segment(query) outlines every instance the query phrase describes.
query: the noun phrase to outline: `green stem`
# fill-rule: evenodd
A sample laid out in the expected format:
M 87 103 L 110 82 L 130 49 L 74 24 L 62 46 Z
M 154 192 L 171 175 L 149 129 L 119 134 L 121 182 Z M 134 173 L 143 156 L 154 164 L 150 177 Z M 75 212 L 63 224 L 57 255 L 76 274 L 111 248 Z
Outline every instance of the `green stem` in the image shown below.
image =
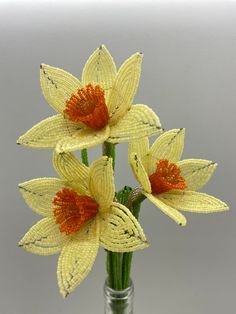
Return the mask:
M 122 290 L 122 266 L 123 254 L 121 253 L 115 253 L 114 252 L 117 263 L 117 290 Z
M 132 262 L 133 252 L 127 252 L 123 254 L 122 276 L 122 289 L 124 289 L 128 287 L 129 286 L 131 269 Z M 130 203 L 128 208 L 130 209 L 136 219 L 138 220 L 142 201 L 146 198 L 143 194 L 139 193 L 133 201 L 132 203 L 132 193 L 130 200 L 127 202 Z
M 106 259 L 108 278 L 110 287 L 114 289 L 117 289 L 117 278 L 116 274 L 117 266 L 117 261 L 114 255 L 117 254 L 107 250 L 107 255 Z M 115 145 L 107 142 L 104 142 L 103 147 L 103 155 L 106 156 L 111 157 L 112 159 L 113 171 L 115 167 Z
M 107 142 L 104 142 L 103 147 L 103 155 L 105 156 L 112 157 L 112 159 L 113 171 L 115 168 L 115 145 Z
M 110 287 L 113 287 L 114 286 L 113 275 L 112 277 L 113 271 L 113 266 L 111 260 L 112 262 L 112 252 L 107 250 L 106 249 L 107 254 L 106 261 L 106 268 L 108 276 L 109 284 Z
M 121 290 L 126 288 L 129 286 L 131 267 L 133 253 L 131 252 L 123 253 L 119 253 L 107 251 L 107 270 L 109 282 L 110 287 L 116 290 Z M 141 193 L 139 189 L 132 190 L 132 189 L 128 187 L 123 187 L 125 188 L 116 193 L 116 197 L 117 201 L 129 208 L 129 209 L 138 220 L 141 203 L 146 197 Z M 115 167 L 115 145 L 104 141 L 103 148 L 103 155 L 107 156 L 112 158 L 113 170 Z
M 129 285 L 131 268 L 133 253 L 134 252 L 127 252 L 123 254 L 123 265 L 122 270 L 123 274 L 122 275 L 123 280 L 122 283 L 122 288 L 124 289 L 128 287 Z M 133 208 L 133 214 L 138 221 L 139 211 L 140 213 L 141 202 L 134 207 Z
M 84 165 L 89 166 L 88 157 L 87 149 L 82 149 L 81 152 L 81 157 L 83 164 L 86 164 Z

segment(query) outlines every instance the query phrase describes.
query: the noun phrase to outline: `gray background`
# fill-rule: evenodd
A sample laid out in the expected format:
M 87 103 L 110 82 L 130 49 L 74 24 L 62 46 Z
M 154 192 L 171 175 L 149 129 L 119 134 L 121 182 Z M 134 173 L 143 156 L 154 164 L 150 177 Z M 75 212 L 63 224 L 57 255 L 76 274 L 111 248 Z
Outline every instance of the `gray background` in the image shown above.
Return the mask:
M 141 222 L 151 244 L 150 248 L 135 254 L 133 272 L 135 287 L 135 313 L 166 314 L 219 314 L 235 313 L 236 274 L 236 256 L 235 239 L 236 235 L 235 194 L 235 110 L 236 90 L 235 86 L 236 72 L 236 1 L 165 1 L 147 2 L 115 1 L 110 3 L 101 1 L 63 1 L 9 1 L 0 1 L 0 90 L 1 109 L 0 120 L 1 152 L 0 156 L 1 172 L 1 204 L 0 237 L 1 254 L 0 265 L 0 314 L 54 314 L 103 313 L 103 301 L 102 288 L 105 276 L 104 261 L 104 251 L 100 250 L 92 272 L 67 300 L 62 299 L 57 289 L 56 274 L 57 256 L 43 257 L 29 254 L 17 247 L 17 242 L 39 217 L 26 206 L 17 189 L 17 183 L 36 177 L 55 176 L 51 163 L 52 150 L 31 150 L 15 145 L 16 138 L 37 122 L 54 113 L 42 97 L 39 82 L 39 66 L 41 62 L 60 67 L 79 77 L 86 59 L 93 50 L 102 43 L 106 44 L 118 64 L 134 52 L 140 51 L 144 52 L 143 72 L 136 102 L 149 104 L 159 115 L 165 129 L 186 127 L 185 158 L 205 158 L 219 162 L 219 167 L 205 191 L 229 202 L 231 212 L 208 215 L 187 214 L 188 224 L 184 229 L 179 227 L 146 200 L 141 213 Z M 127 164 L 127 144 L 121 144 L 118 149 L 116 185 L 118 189 L 125 184 L 137 185 Z M 98 149 L 92 149 L 90 161 L 100 154 Z

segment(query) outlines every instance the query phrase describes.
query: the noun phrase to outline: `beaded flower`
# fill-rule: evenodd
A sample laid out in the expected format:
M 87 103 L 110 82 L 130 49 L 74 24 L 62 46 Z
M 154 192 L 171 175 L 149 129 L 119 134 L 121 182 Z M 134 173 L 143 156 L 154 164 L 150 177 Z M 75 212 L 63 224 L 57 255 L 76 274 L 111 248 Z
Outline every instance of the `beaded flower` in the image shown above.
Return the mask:
M 34 225 L 25 235 L 19 243 L 21 247 L 32 253 L 43 255 L 59 253 L 57 276 L 61 294 L 65 297 L 88 275 L 97 256 L 99 245 L 108 250 L 115 252 L 129 252 L 147 247 L 148 243 L 141 227 L 137 220 L 126 207 L 114 201 L 115 191 L 112 163 L 112 159 L 105 156 L 93 162 L 90 167 L 85 166 L 71 153 L 64 153 L 60 154 L 54 153 L 53 164 L 61 179 L 53 178 L 40 178 L 25 182 L 19 185 L 20 190 L 27 204 L 37 213 L 45 217 Z
M 40 78 L 42 91 L 46 101 L 59 113 L 38 123 L 18 139 L 17 143 L 36 148 L 43 148 L 56 147 L 56 152 L 62 152 L 73 151 L 94 146 L 105 141 L 112 143 L 119 143 L 146 136 L 151 136 L 162 132 L 161 124 L 158 117 L 148 106 L 141 104 L 132 105 L 132 104 L 139 82 L 141 70 L 142 54 L 137 52 L 125 61 L 117 72 L 115 64 L 111 55 L 104 45 L 99 48 L 97 48 L 87 61 L 83 70 L 81 82 L 71 74 L 61 69 L 42 64 L 40 68 Z
M 217 164 L 211 161 L 199 159 L 192 159 L 180 160 L 184 146 L 184 129 L 174 129 L 164 133 L 155 141 L 153 145 L 149 149 L 149 142 L 147 138 L 140 139 L 139 141 L 132 141 L 129 145 L 129 160 L 135 176 L 142 186 L 143 193 L 154 205 L 180 225 L 186 225 L 186 217 L 178 210 L 200 213 L 207 213 L 224 211 L 228 209 L 228 205 L 216 198 L 207 194 L 195 191 L 204 186 L 208 181 L 216 168 Z

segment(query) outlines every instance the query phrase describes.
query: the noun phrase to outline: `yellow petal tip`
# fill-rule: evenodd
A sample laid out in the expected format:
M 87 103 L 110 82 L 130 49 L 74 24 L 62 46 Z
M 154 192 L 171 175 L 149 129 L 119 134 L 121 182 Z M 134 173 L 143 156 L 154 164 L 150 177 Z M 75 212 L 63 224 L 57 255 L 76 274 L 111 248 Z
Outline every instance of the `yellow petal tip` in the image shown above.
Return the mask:
M 24 135 L 22 135 L 17 139 L 16 144 L 19 145 L 23 144 L 24 140 Z
M 106 49 L 106 46 L 103 44 L 101 44 L 99 48 L 99 50 Z
M 142 60 L 144 55 L 143 54 L 142 52 L 137 52 L 136 55 L 139 59 L 140 57 L 140 60 Z
M 25 238 L 22 238 L 18 243 L 18 247 L 22 248 L 23 246 L 24 248 L 24 243 L 23 239 Z
M 184 227 L 186 226 L 187 222 L 188 221 L 184 221 L 182 222 L 181 223 L 180 221 L 179 226 Z
M 42 63 L 40 65 L 40 73 L 42 71 L 43 72 L 44 71 L 44 67 L 47 66 L 46 64 Z
M 149 241 L 145 240 L 147 241 L 144 241 L 145 247 L 146 248 L 150 246 L 150 245 Z
M 29 141 L 23 136 L 25 135 L 23 135 L 19 137 L 16 142 L 17 145 L 23 145 L 27 146 L 29 143 Z
M 44 66 L 47 66 L 47 64 L 41 63 L 40 65 L 40 69 L 43 69 Z
M 60 293 L 63 299 L 66 299 L 70 293 L 68 293 L 70 292 L 64 289 L 66 288 L 62 287 L 61 288 L 61 283 L 58 282 L 59 290 Z
M 180 217 L 183 219 L 179 219 L 179 223 L 178 221 L 179 226 L 184 227 L 185 227 L 187 223 L 187 218 L 186 220 L 185 216 Z
M 63 299 L 65 299 L 69 296 L 69 292 L 65 291 L 61 291 L 61 296 L 62 294 Z
M 224 207 L 223 206 L 223 211 L 227 211 L 230 210 L 230 209 L 226 203 Z
M 25 189 L 24 183 L 19 183 L 18 186 L 19 189 L 22 189 L 27 191 L 26 187 Z

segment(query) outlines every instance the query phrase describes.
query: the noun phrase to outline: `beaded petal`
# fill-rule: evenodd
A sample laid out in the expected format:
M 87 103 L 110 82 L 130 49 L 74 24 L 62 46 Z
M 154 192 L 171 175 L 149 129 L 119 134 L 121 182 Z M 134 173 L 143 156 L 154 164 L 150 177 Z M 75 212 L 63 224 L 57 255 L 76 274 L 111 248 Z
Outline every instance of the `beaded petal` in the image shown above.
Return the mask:
M 116 66 L 111 55 L 106 47 L 102 45 L 94 51 L 94 52 L 89 58 L 84 67 L 82 75 L 82 82 L 83 86 L 90 84 L 95 85 L 99 84 L 99 86 L 104 90 L 106 101 L 110 93 L 117 73 Z

